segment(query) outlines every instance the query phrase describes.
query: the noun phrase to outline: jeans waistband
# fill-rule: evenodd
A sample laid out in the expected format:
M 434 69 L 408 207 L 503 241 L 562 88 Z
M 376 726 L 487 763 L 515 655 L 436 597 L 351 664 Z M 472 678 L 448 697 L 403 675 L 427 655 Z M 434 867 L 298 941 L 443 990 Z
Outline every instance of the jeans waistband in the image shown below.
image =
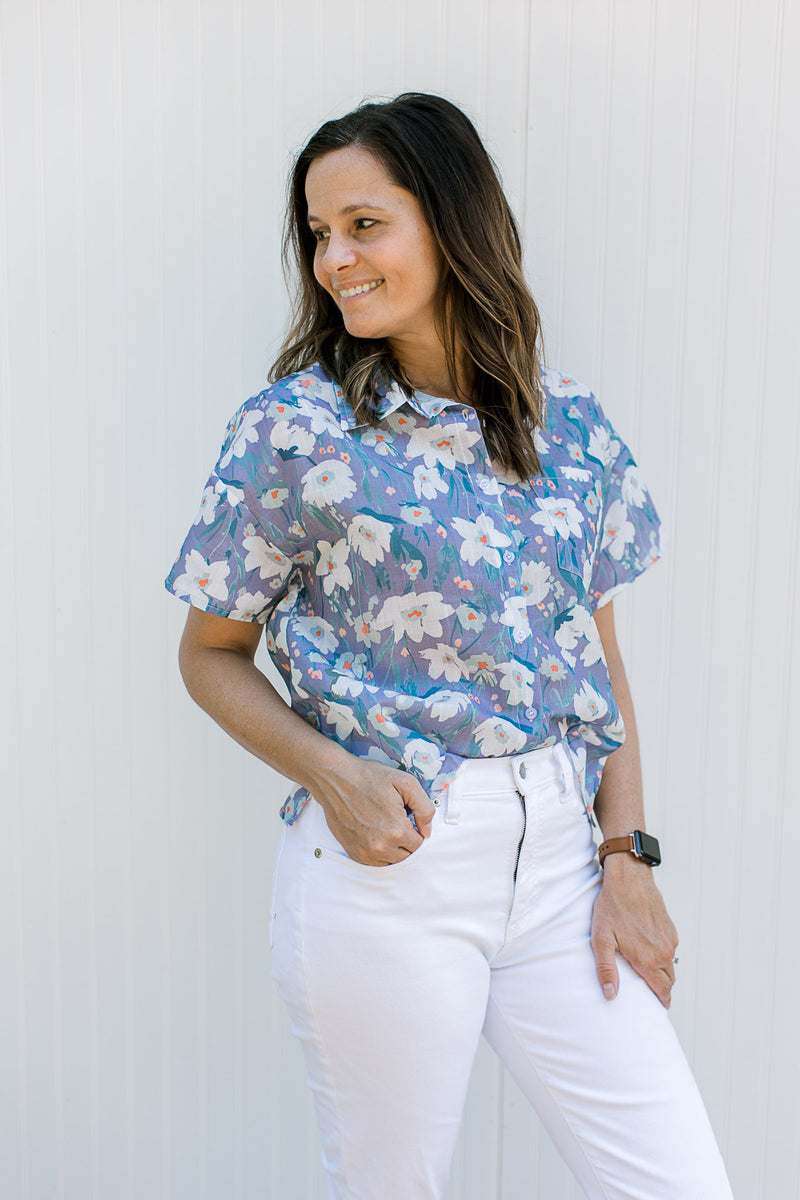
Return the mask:
M 445 793 L 446 821 L 458 820 L 462 800 L 470 796 L 484 795 L 494 792 L 516 791 L 525 794 L 548 785 L 560 795 L 564 793 L 573 774 L 572 764 L 562 740 L 552 745 L 538 748 L 520 755 L 491 758 L 466 759 Z

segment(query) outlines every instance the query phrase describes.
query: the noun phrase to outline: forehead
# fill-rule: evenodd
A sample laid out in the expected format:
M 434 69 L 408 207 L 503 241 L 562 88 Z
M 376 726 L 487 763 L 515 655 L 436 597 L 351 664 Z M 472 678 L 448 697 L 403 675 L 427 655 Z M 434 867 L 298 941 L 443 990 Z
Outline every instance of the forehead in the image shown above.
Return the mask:
M 307 172 L 305 188 L 309 219 L 324 220 L 339 213 L 343 208 L 352 206 L 377 207 L 395 210 L 408 206 L 416 206 L 415 198 L 409 192 L 392 181 L 382 165 L 372 154 L 362 148 L 344 147 L 313 160 Z

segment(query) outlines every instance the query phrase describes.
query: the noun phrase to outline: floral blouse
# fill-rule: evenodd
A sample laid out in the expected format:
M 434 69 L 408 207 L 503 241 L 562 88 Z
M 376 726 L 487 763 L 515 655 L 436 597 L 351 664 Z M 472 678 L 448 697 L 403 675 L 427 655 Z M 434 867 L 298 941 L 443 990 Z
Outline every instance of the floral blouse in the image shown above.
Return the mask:
M 267 649 L 289 689 L 293 710 L 352 753 L 407 769 L 435 799 L 469 757 L 515 755 L 565 739 L 576 771 L 589 819 L 605 759 L 625 738 L 592 612 L 659 558 L 659 520 L 632 456 L 588 388 L 552 369 L 541 369 L 546 392 L 546 427 L 535 434 L 544 475 L 520 481 L 492 465 L 474 409 L 418 392 L 410 399 L 395 385 L 380 390 L 380 425 L 360 424 L 339 388 L 318 364 L 267 387 L 236 411 L 190 530 L 165 584 L 177 597 L 213 614 L 267 624 Z M 295 789 L 280 810 L 285 822 L 293 823 L 309 796 L 303 787 Z

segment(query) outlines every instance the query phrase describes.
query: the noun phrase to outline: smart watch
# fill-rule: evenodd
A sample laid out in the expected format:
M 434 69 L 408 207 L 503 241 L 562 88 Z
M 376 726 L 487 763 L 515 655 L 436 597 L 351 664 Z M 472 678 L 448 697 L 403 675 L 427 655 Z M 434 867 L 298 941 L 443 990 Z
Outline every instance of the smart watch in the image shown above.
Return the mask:
M 622 837 L 612 838 L 601 844 L 598 850 L 599 861 L 602 867 L 605 858 L 608 854 L 620 852 L 629 852 L 651 867 L 659 865 L 661 861 L 660 845 L 657 839 L 641 830 L 636 830 L 631 833 Z

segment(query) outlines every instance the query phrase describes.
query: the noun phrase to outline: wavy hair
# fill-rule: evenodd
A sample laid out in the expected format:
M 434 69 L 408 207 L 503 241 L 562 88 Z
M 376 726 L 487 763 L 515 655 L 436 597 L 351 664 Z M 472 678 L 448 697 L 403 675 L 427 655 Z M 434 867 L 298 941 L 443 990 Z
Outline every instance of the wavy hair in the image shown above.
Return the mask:
M 376 386 L 394 381 L 410 396 L 414 389 L 386 341 L 356 338 L 347 331 L 336 303 L 314 277 L 313 265 L 317 243 L 307 223 L 306 178 L 311 162 L 330 152 L 350 146 L 368 151 L 382 166 L 392 181 L 414 195 L 441 252 L 443 263 L 437 306 L 447 368 L 452 380 L 458 380 L 457 346 L 472 368 L 469 395 L 455 382 L 456 399 L 475 407 L 491 458 L 521 480 L 542 472 L 532 435 L 544 421 L 544 395 L 538 366 L 543 354 L 540 315 L 524 278 L 520 236 L 493 162 L 469 119 L 458 107 L 438 96 L 410 91 L 385 102 L 365 102 L 347 115 L 325 122 L 297 155 L 289 181 L 283 252 L 284 269 L 293 299 L 291 325 L 269 376 L 272 381 L 318 362 L 337 381 L 358 418 L 372 425 L 378 423 Z

